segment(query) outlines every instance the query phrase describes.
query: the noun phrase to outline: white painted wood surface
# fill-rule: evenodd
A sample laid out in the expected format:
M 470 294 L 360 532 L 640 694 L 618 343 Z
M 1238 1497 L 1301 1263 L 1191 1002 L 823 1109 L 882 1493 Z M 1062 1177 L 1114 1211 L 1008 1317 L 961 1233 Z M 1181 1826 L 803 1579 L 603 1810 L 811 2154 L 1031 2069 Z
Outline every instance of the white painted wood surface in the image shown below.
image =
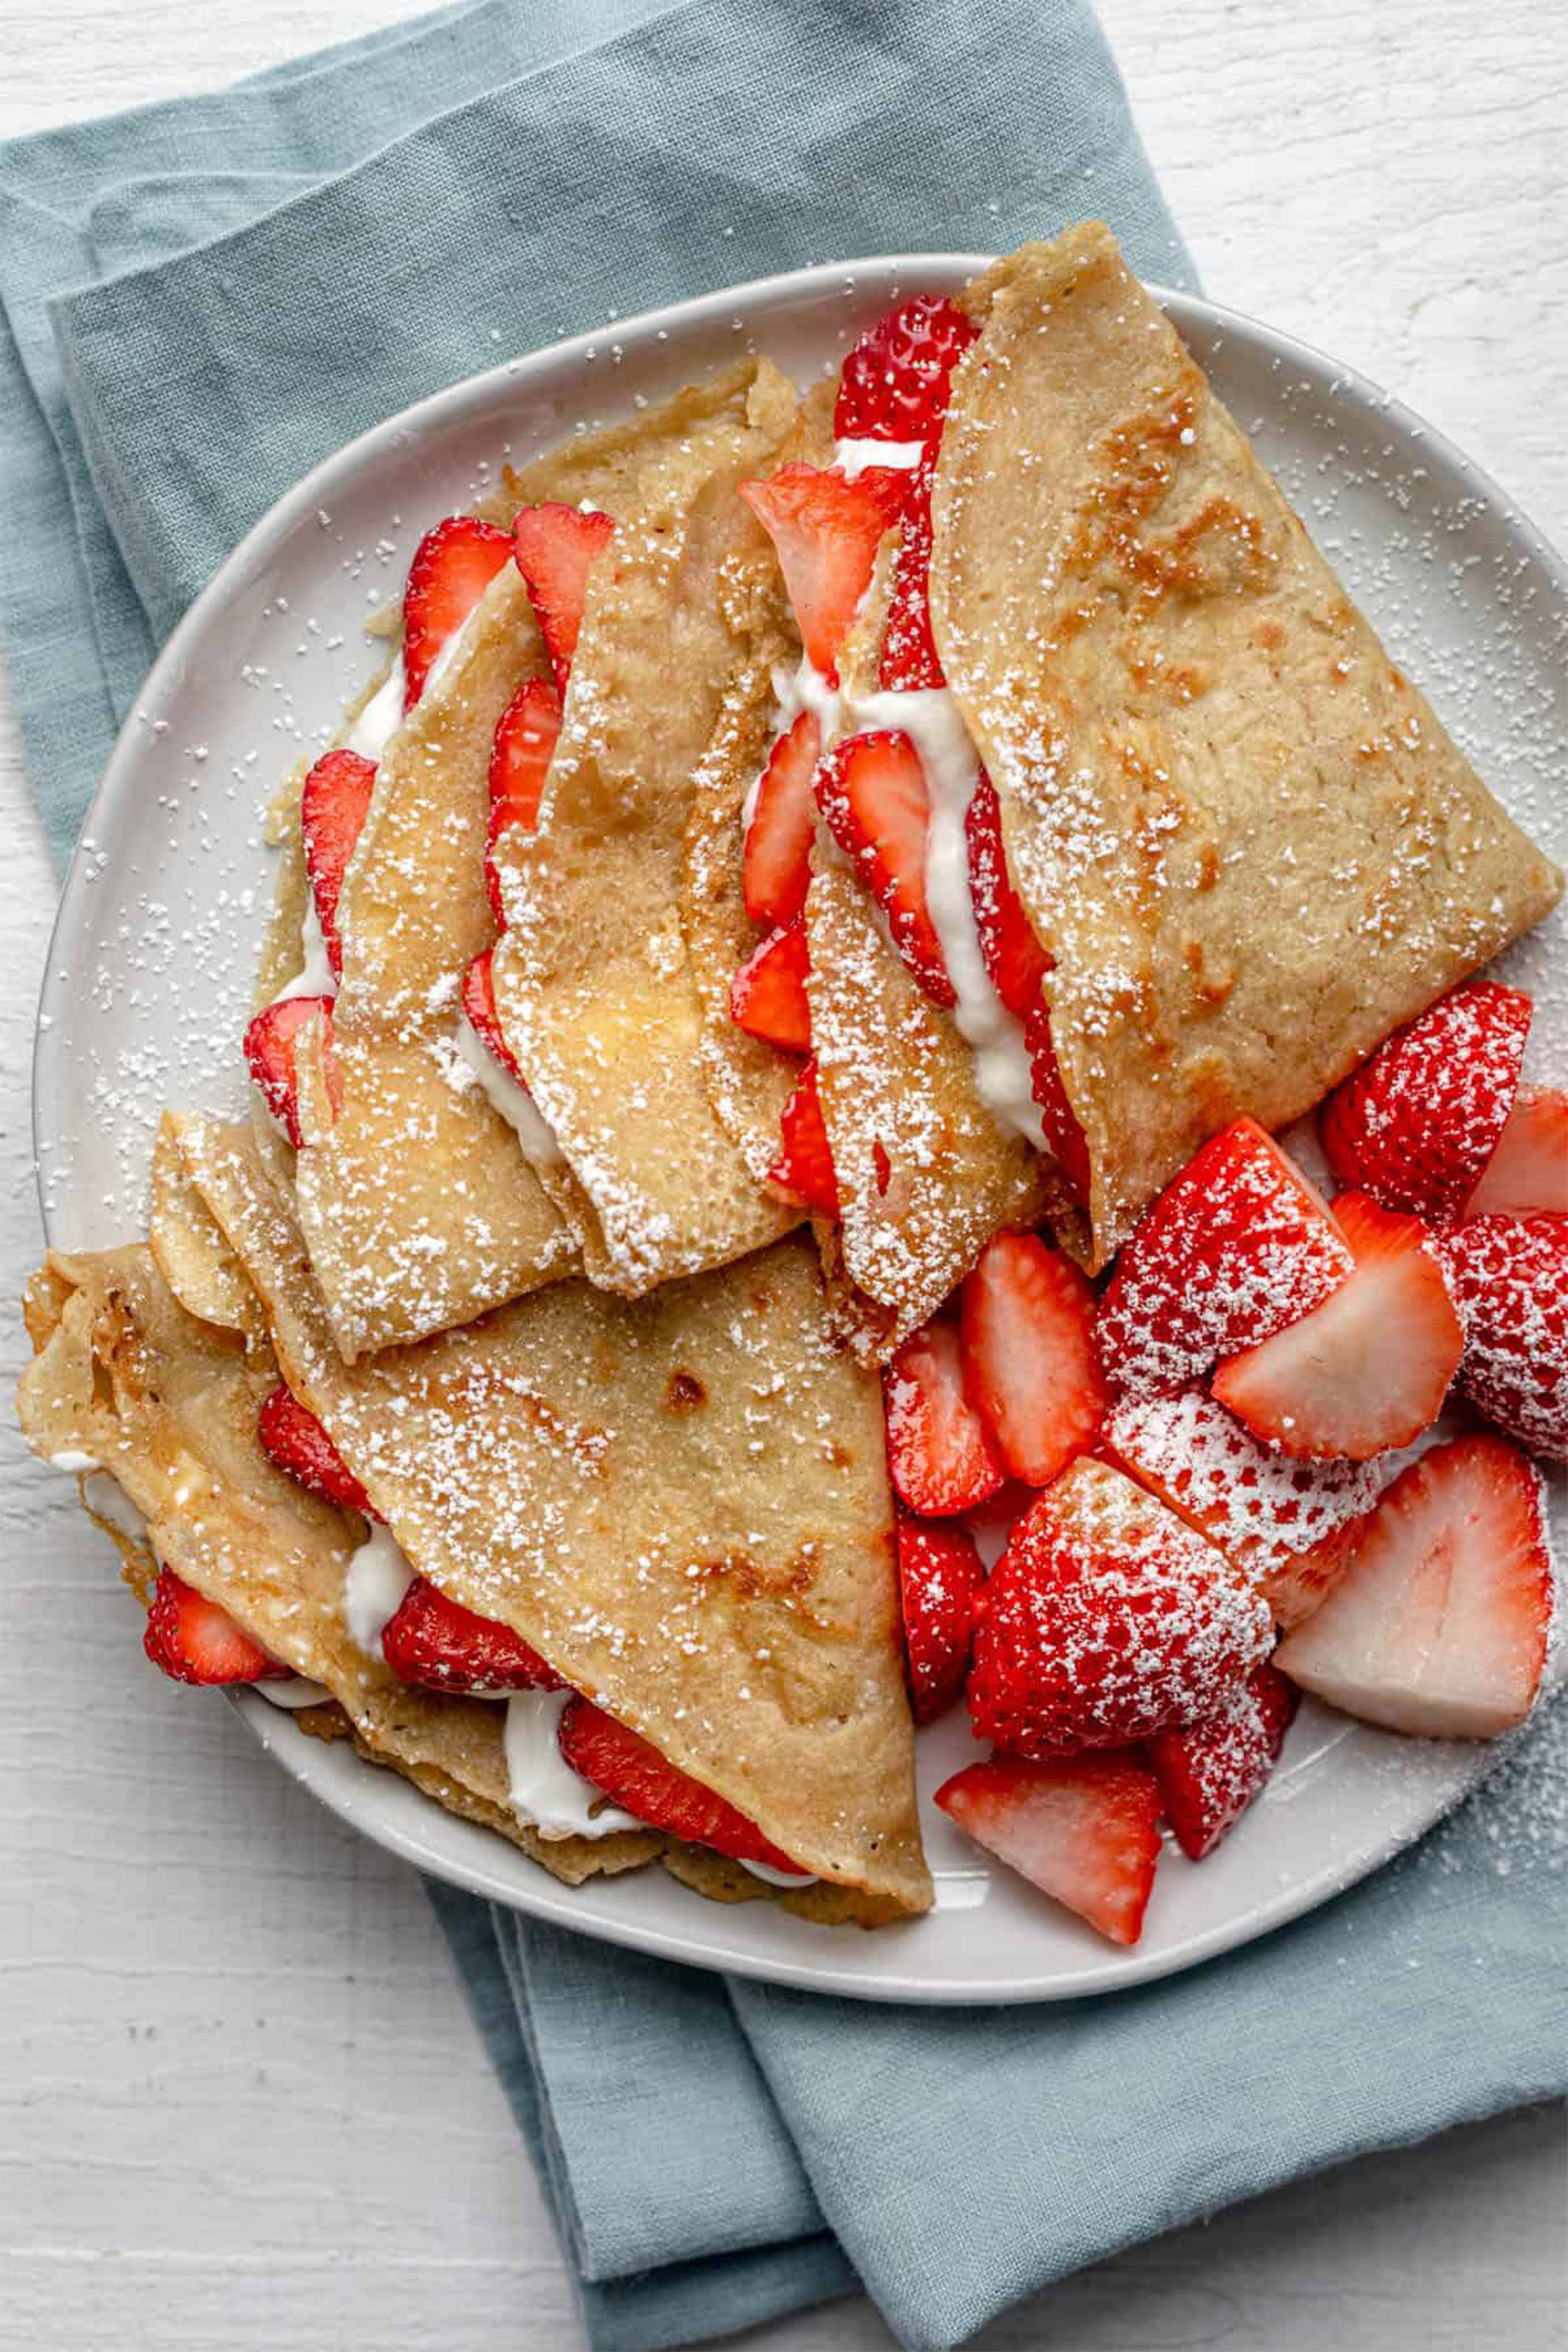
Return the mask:
M 267 2352 L 362 2340 L 384 2352 L 556 2352 L 581 2341 L 552 2233 L 412 1877 L 333 1823 L 264 1763 L 228 1710 L 147 1673 L 104 1550 L 79 1519 L 65 1482 L 28 1460 L 4 1428 L 5 1643 L 0 1644 L 0 2337 L 60 2352 L 125 2346 Z M 1149 148 L 1212 293 L 1326 347 L 1395 389 L 1472 451 L 1554 536 L 1568 525 L 1568 30 L 1538 0 L 1100 0 Z M 1554 2113 L 1512 2116 L 1301 2185 L 1102 2266 L 997 2323 L 985 2344 L 1046 2352 L 1178 2352 L 1179 2347 L 1537 2352 L 1562 2344 L 1562 2134 Z M 303 0 L 0 0 L 0 136 L 223 80 L 309 46 L 412 13 L 391 0 L 339 0 L 328 17 Z M 8 1388 L 24 1348 L 12 1301 L 38 1245 L 25 1106 L 33 1007 L 53 893 L 0 685 L 0 1028 L 4 1377 Z M 847 2304 L 762 2333 L 769 2352 L 857 2352 L 889 2341 L 869 2306 Z

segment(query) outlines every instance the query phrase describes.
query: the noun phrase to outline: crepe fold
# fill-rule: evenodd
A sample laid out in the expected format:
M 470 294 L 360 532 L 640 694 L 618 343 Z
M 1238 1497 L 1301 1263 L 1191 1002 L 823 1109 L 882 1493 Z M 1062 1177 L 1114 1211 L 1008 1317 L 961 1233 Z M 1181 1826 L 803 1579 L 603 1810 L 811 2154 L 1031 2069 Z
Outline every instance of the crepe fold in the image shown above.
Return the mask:
M 1106 1263 L 1153 1196 L 1211 1133 L 1243 1112 L 1274 1129 L 1305 1112 L 1389 1032 L 1542 917 L 1560 896 L 1561 877 L 1502 810 L 1375 636 L 1103 225 L 1089 224 L 999 262 L 963 298 L 982 330 L 957 370 L 935 479 L 930 613 L 942 665 L 1001 801 L 1008 867 L 1053 968 L 1044 985 L 1063 1084 L 1087 1142 L 1092 1181 L 1087 1223 L 1062 1233 L 1092 1269 Z
M 628 1302 L 579 1279 L 540 1289 L 469 1324 L 350 1367 L 339 1359 L 297 1227 L 265 1177 L 248 1130 L 173 1118 L 168 1133 L 209 1229 L 255 1289 L 270 1326 L 264 1370 L 252 1367 L 236 1335 L 207 1336 L 247 1387 L 254 1455 L 254 1406 L 276 1362 L 292 1392 L 318 1416 L 416 1571 L 464 1606 L 516 1630 L 571 1683 L 745 1814 L 822 1885 L 768 1892 L 806 1917 L 877 1922 L 928 1907 L 932 1897 L 915 1808 L 912 1730 L 905 1692 L 880 1395 L 875 1380 L 835 1345 L 814 1251 L 791 1238 L 737 1264 Z M 708 1894 L 752 1895 L 761 1882 L 705 1849 L 670 1849 L 671 1867 Z M 297 1648 L 278 1652 L 338 1690 L 357 1654 L 305 1664 Z
M 687 879 L 687 834 L 716 797 L 740 797 L 763 735 L 773 666 L 788 647 L 786 605 L 766 539 L 736 493 L 740 481 L 772 469 L 795 422 L 794 391 L 766 361 L 755 361 L 688 392 L 683 445 L 656 455 L 638 475 L 635 506 L 592 566 L 558 742 L 534 834 L 508 831 L 497 850 L 505 923 L 492 967 L 496 1005 L 506 1041 L 553 1136 L 557 1155 L 536 1160 L 542 1181 L 572 1227 L 592 1281 L 630 1297 L 765 1246 L 799 1221 L 801 1212 L 767 1191 L 711 1102 L 700 1063 L 705 1001 L 687 920 L 720 913 Z M 754 1056 L 732 1073 L 748 1123 L 762 1123 L 777 1088 L 777 1073 Z

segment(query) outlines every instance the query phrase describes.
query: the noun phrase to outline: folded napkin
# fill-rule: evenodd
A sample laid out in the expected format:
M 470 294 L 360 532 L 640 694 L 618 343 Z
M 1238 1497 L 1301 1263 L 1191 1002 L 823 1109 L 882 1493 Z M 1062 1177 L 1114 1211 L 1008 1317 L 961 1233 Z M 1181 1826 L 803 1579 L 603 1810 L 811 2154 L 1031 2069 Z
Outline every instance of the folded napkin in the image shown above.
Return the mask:
M 1139 270 L 1168 284 L 1193 282 L 1092 18 L 1067 0 L 475 0 L 234 87 L 0 147 L 0 506 L 9 524 L 0 622 L 40 810 L 62 861 L 155 647 L 241 533 L 309 466 L 380 417 L 497 359 L 669 300 L 810 261 L 893 250 L 1001 248 L 1091 212 L 1109 218 Z M 556 2214 L 598 2352 L 690 2344 L 865 2286 L 907 2346 L 950 2346 L 1015 2299 L 1122 2246 L 1324 2164 L 1562 2089 L 1557 1928 L 1566 1709 L 1556 1707 L 1503 1767 L 1500 1785 L 1369 1884 L 1249 1949 L 1146 1990 L 1054 2007 L 941 2013 L 841 2002 L 686 1970 L 576 1938 L 433 1885 L 469 2000 Z

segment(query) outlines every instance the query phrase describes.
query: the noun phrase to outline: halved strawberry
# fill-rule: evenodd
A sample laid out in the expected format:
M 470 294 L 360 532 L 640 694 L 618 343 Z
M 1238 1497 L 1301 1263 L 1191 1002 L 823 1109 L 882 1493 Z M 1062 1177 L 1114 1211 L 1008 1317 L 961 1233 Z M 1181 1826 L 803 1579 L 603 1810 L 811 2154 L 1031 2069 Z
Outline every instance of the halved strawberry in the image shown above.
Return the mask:
M 1036 1487 L 1048 1485 L 1068 1461 L 1093 1443 L 1107 1401 L 1093 1336 L 1094 1295 L 1084 1275 L 1064 1254 L 1034 1234 L 1005 1231 L 993 1237 L 962 1287 L 960 1314 L 965 1391 L 988 1427 L 1003 1463 L 1012 1476 Z
M 932 547 L 932 493 L 936 450 L 932 444 L 909 480 L 878 671 L 878 686 L 890 692 L 942 688 L 946 678 L 934 643 L 929 604 L 929 578 Z
M 932 1721 L 959 1695 L 969 1668 L 976 1604 L 985 1581 L 985 1571 L 972 1537 L 964 1526 L 929 1524 L 900 1511 L 897 1515 L 897 1541 L 908 1681 L 913 1716 L 918 1726 Z
M 500 1023 L 493 992 L 492 947 L 474 959 L 466 969 L 460 991 L 461 1009 L 471 1026 L 502 1067 L 520 1085 L 524 1083 L 521 1070 L 506 1043 Z
M 505 919 L 493 852 L 501 835 L 514 826 L 534 830 L 544 781 L 552 758 L 563 718 L 560 695 L 550 681 L 529 680 L 517 690 L 496 723 L 489 768 L 489 810 L 485 870 L 487 894 L 498 926 L 505 928 Z
M 805 985 L 810 961 L 803 915 L 771 933 L 739 969 L 730 986 L 730 1016 L 746 1032 L 786 1051 L 809 1054 L 811 1048 L 810 1015 Z
M 1081 1456 L 1016 1522 L 986 1588 L 968 1692 L 974 1730 L 1007 1752 L 1043 1758 L 1088 1747 L 1119 1746 L 1210 1716 L 1266 1654 L 1273 1638 L 1273 1620 L 1253 1579 L 1154 1497 L 1107 1464 Z
M 925 859 L 930 803 L 922 764 L 912 740 L 900 731 L 879 731 L 858 735 L 837 745 L 818 764 L 814 783 L 817 802 L 833 837 L 885 916 L 893 941 L 926 994 L 940 1005 L 952 1006 L 956 1000 L 926 898 Z
M 1455 990 L 1393 1035 L 1335 1091 L 1320 1112 L 1320 1135 L 1330 1165 L 1341 1185 L 1368 1192 L 1383 1206 L 1413 1212 L 1436 1224 L 1455 1220 L 1497 1146 L 1515 1096 L 1532 1010 L 1528 996 L 1496 982 L 1479 980 Z
M 1348 1562 L 1360 1518 L 1376 1502 L 1384 1475 L 1377 1462 L 1295 1461 L 1264 1443 L 1201 1387 L 1172 1397 L 1124 1401 L 1109 1413 L 1100 1442 L 1121 1467 L 1217 1545 L 1235 1564 L 1258 1580 L 1277 1621 L 1287 1628 L 1301 1621 L 1324 1598 Z
M 952 1324 L 934 1319 L 909 1336 L 894 1355 L 884 1375 L 884 1398 L 890 1476 L 897 1493 L 910 1510 L 927 1516 L 945 1516 L 966 1511 L 994 1494 L 1004 1481 L 1005 1470 L 983 1420 L 966 1395 L 959 1333 Z
M 900 514 L 909 486 L 905 472 L 872 467 L 849 481 L 840 470 L 790 463 L 766 481 L 741 483 L 740 492 L 773 540 L 808 660 L 818 672 L 836 679 L 835 659 L 871 578 L 878 542 Z
M 1051 967 L 1051 959 L 1039 942 L 1008 873 L 997 794 L 982 769 L 970 799 L 965 824 L 970 889 L 980 948 L 991 980 L 1004 1006 L 1019 1019 L 1027 1021 L 1038 1006 L 1041 983 Z
M 1568 1215 L 1568 1091 L 1523 1086 L 1517 1091 L 1496 1148 L 1464 1206 L 1465 1219 L 1492 1214 L 1526 1218 L 1540 1214 Z
M 1031 1057 L 1031 1092 L 1041 1115 L 1041 1130 L 1047 1149 L 1052 1154 L 1081 1202 L 1087 1204 L 1090 1194 L 1091 1170 L 1087 1138 L 1067 1097 L 1054 1047 L 1050 1004 L 1042 994 L 1026 1019 L 1026 1042 Z
M 1300 1701 L 1298 1692 L 1271 1664 L 1265 1663 L 1205 1722 L 1160 1732 L 1149 1743 L 1149 1759 L 1160 1786 L 1166 1814 L 1184 1852 L 1194 1861 L 1203 1859 L 1227 1835 L 1269 1777 Z
M 278 1467 L 323 1499 L 372 1518 L 379 1518 L 362 1486 L 341 1456 L 321 1420 L 292 1395 L 281 1382 L 265 1398 L 258 1416 L 257 1433 L 262 1447 Z
M 263 1679 L 287 1677 L 290 1669 L 279 1664 L 220 1608 L 189 1586 L 170 1568 L 161 1564 L 148 1610 L 143 1645 L 147 1656 L 167 1677 L 187 1684 L 208 1686 L 252 1683 Z
M 810 880 L 810 852 L 815 831 L 815 802 L 812 786 L 822 734 L 816 715 L 805 709 L 775 742 L 761 778 L 743 848 L 743 893 L 747 914 L 757 924 L 780 925 L 790 921 L 802 910 Z
M 950 397 L 952 370 L 980 332 L 972 320 L 947 297 L 924 294 L 911 297 L 883 316 L 860 337 L 842 365 L 834 414 L 835 436 L 905 442 L 937 439 Z
M 1538 1455 L 1568 1460 L 1568 1218 L 1549 1215 L 1525 1218 L 1498 1215 L 1475 1218 L 1439 1238 L 1439 1245 L 1466 1336 L 1459 1375 L 1460 1391 L 1477 1409 Z
M 313 1015 L 320 1015 L 323 1029 L 323 1065 L 333 1112 L 341 1108 L 341 1089 L 332 1041 L 333 1000 L 326 995 L 282 998 L 255 1016 L 246 1028 L 242 1048 L 252 1076 L 273 1117 L 282 1125 L 296 1150 L 303 1146 L 295 1056 L 295 1037 L 303 1023 Z
M 1108 1381 L 1119 1396 L 1171 1395 L 1204 1376 L 1217 1359 L 1261 1341 L 1319 1305 L 1353 1269 L 1350 1250 L 1321 1198 L 1273 1140 L 1251 1119 L 1241 1119 L 1210 1138 L 1151 1206 L 1122 1252 L 1099 1306 L 1096 1335 Z
M 1554 1591 L 1544 1531 L 1539 1475 L 1518 1450 L 1498 1435 L 1473 1434 L 1431 1449 L 1393 1481 L 1366 1524 L 1348 1572 L 1322 1607 L 1280 1645 L 1275 1663 L 1300 1686 L 1348 1713 L 1397 1730 L 1432 1738 L 1491 1739 L 1522 1722 L 1534 1704 L 1546 1657 Z
M 791 1872 L 800 1868 L 732 1804 L 670 1763 L 652 1744 L 582 1696 L 574 1696 L 562 1713 L 558 1733 L 561 1754 L 572 1768 L 639 1820 L 688 1842 L 706 1845 L 734 1859 Z
M 838 1189 L 820 1100 L 815 1061 L 806 1064 L 780 1116 L 782 1146 L 779 1157 L 767 1172 L 767 1181 L 816 1213 L 834 1218 L 840 1213 Z
M 411 710 L 422 695 L 431 668 L 447 641 L 461 626 L 512 552 L 512 539 L 504 529 L 470 516 L 455 516 L 445 520 L 422 538 L 410 568 L 403 604 L 404 710 Z
M 1134 1755 L 1107 1753 L 1035 1762 L 1004 1756 L 968 1765 L 937 1789 L 933 1801 L 965 1832 L 1056 1901 L 1074 1911 L 1114 1943 L 1131 1945 L 1138 1942 L 1159 1858 L 1160 1789 L 1153 1774 Z
M 568 1687 L 532 1646 L 508 1627 L 465 1608 L 417 1575 L 381 1633 L 381 1649 L 386 1662 L 404 1682 L 438 1691 L 491 1695 L 520 1689 L 557 1690 Z
M 1265 1341 L 1222 1361 L 1213 1379 L 1213 1395 L 1257 1435 L 1296 1459 L 1364 1459 L 1411 1441 L 1437 1417 L 1464 1352 L 1462 1330 L 1428 1229 L 1420 1219 L 1383 1209 L 1364 1193 L 1336 1195 L 1333 1211 L 1356 1260 L 1354 1273 L 1323 1303 Z
M 564 700 L 582 622 L 589 568 L 612 537 L 616 525 L 610 514 L 554 503 L 522 507 L 515 517 L 513 537 L 516 560 L 526 585 L 550 659 L 557 693 Z
M 327 752 L 310 769 L 302 790 L 301 823 L 309 882 L 332 973 L 341 978 L 342 951 L 336 922 L 337 907 L 346 869 L 361 833 L 375 783 L 376 765 L 348 749 Z

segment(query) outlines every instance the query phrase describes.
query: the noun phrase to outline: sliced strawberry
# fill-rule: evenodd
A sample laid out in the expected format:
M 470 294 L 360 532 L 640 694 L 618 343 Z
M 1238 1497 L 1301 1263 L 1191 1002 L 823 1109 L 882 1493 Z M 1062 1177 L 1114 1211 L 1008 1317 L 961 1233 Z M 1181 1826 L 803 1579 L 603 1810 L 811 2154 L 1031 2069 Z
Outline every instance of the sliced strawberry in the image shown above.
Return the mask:
M 1213 1395 L 1257 1435 L 1296 1459 L 1364 1459 L 1410 1441 L 1437 1418 L 1464 1351 L 1461 1326 L 1428 1229 L 1420 1219 L 1383 1209 L 1364 1193 L 1338 1194 L 1333 1210 L 1356 1259 L 1355 1271 L 1324 1303 L 1263 1342 L 1224 1360 L 1213 1377 Z
M 187 1684 L 209 1686 L 252 1683 L 263 1679 L 287 1677 L 290 1669 L 279 1664 L 221 1609 L 188 1586 L 168 1566 L 160 1566 L 148 1610 L 144 1639 L 145 1655 L 170 1678 Z
M 1458 1386 L 1475 1408 L 1533 1451 L 1551 1459 L 1568 1459 L 1568 1219 L 1550 1215 L 1523 1218 L 1499 1215 L 1479 1218 L 1441 1237 L 1439 1245 L 1466 1336 Z
M 511 537 L 505 530 L 469 516 L 455 516 L 440 523 L 422 539 L 410 569 L 403 603 L 404 710 L 412 710 L 424 691 L 432 667 L 445 644 L 462 625 L 512 552 Z
M 835 659 L 871 578 L 879 540 L 899 516 L 909 486 L 905 472 L 873 466 L 851 481 L 840 471 L 791 463 L 766 481 L 741 483 L 740 492 L 773 540 L 808 660 L 820 673 L 836 680 Z
M 281 1382 L 265 1398 L 258 1416 L 257 1434 L 262 1447 L 278 1467 L 323 1499 L 372 1518 L 379 1518 L 362 1486 L 341 1456 L 321 1420 L 294 1396 Z
M 767 1181 L 814 1211 L 830 1218 L 839 1216 L 839 1194 L 819 1096 L 815 1060 L 808 1061 L 780 1116 L 782 1146 L 779 1157 L 767 1172 Z
M 381 1634 L 381 1649 L 386 1662 L 404 1682 L 434 1690 L 491 1696 L 520 1689 L 559 1690 L 568 1687 L 534 1648 L 507 1626 L 466 1609 L 422 1577 L 415 1577 Z
M 561 697 L 552 684 L 541 679 L 526 681 L 507 705 L 496 725 L 489 768 L 489 809 L 485 873 L 487 893 L 498 927 L 506 927 L 493 851 L 501 834 L 517 825 L 531 833 L 535 826 L 543 786 L 553 754 L 562 721 Z
M 1384 1476 L 1377 1462 L 1298 1462 L 1265 1445 L 1201 1387 L 1172 1397 L 1123 1402 L 1108 1415 L 1101 1444 L 1127 1472 L 1214 1542 L 1241 1569 L 1258 1579 L 1277 1622 L 1287 1627 L 1301 1621 L 1323 1600 L 1348 1562 L 1360 1519 L 1375 1503 Z
M 810 1011 L 804 984 L 811 966 L 803 916 L 797 916 L 791 922 L 775 932 L 756 948 L 731 982 L 730 1016 L 746 1032 L 786 1051 L 809 1054 L 811 1048 Z
M 1568 1092 L 1559 1089 L 1522 1087 L 1517 1091 L 1499 1141 L 1463 1211 L 1466 1219 L 1491 1214 L 1526 1218 L 1540 1214 L 1568 1215 Z
M 1482 980 L 1455 990 L 1393 1035 L 1333 1093 L 1319 1116 L 1323 1146 L 1337 1181 L 1348 1188 L 1364 1190 L 1385 1207 L 1411 1211 L 1436 1224 L 1455 1220 L 1499 1143 L 1514 1098 L 1533 1008 L 1526 994 Z
M 1431 1449 L 1399 1474 L 1366 1524 L 1348 1569 L 1323 1607 L 1281 1643 L 1275 1663 L 1300 1686 L 1350 1714 L 1399 1731 L 1433 1738 L 1491 1739 L 1522 1722 L 1535 1701 L 1546 1657 L 1554 1588 L 1544 1530 L 1539 1474 L 1502 1437 L 1476 1433 Z
M 283 998 L 254 1016 L 244 1036 L 243 1050 L 253 1080 L 260 1091 L 270 1113 L 284 1127 L 289 1140 L 298 1150 L 304 1142 L 300 1119 L 295 1049 L 296 1033 L 309 1016 L 320 1014 L 324 1032 L 323 1059 L 329 1100 L 335 1113 L 341 1106 L 340 1082 L 332 1042 L 333 1000 L 326 995 Z
M 1266 1654 L 1273 1638 L 1272 1617 L 1253 1579 L 1152 1495 L 1102 1462 L 1082 1456 L 1016 1522 L 986 1589 L 969 1684 L 969 1710 L 976 1733 L 1008 1752 L 1045 1757 L 1087 1747 L 1119 1746 L 1211 1715 Z
M 468 966 L 460 990 L 461 1007 L 469 1024 L 503 1068 L 519 1086 L 523 1084 L 522 1073 L 504 1037 L 494 999 L 493 975 L 493 949 L 486 950 Z
M 1074 1456 L 1092 1443 L 1107 1401 L 1093 1336 L 1094 1295 L 1084 1276 L 1064 1254 L 1035 1235 L 1004 1231 L 992 1239 L 961 1288 L 961 1336 L 966 1391 L 988 1428 L 1009 1475 L 1037 1487 L 1048 1485 Z
M 638 1819 L 687 1842 L 706 1845 L 734 1859 L 791 1872 L 799 1868 L 731 1803 L 670 1763 L 652 1744 L 581 1696 L 574 1696 L 562 1713 L 558 1735 L 561 1753 L 571 1768 Z
M 759 782 L 753 814 L 745 834 L 743 851 L 743 892 L 747 914 L 757 924 L 782 925 L 792 921 L 802 910 L 810 880 L 810 853 L 815 831 L 815 802 L 812 786 L 822 736 L 816 715 L 806 709 L 775 742 Z
M 835 839 L 885 916 L 893 941 L 926 994 L 940 1005 L 952 1006 L 956 1000 L 926 898 L 925 860 L 930 802 L 922 765 L 913 741 L 900 731 L 881 731 L 857 735 L 837 745 L 818 764 L 814 782 L 816 801 Z
M 1299 1703 L 1298 1692 L 1271 1664 L 1265 1663 L 1226 1700 L 1217 1714 L 1200 1724 L 1162 1731 L 1149 1742 L 1149 1759 L 1160 1786 L 1165 1811 L 1182 1850 L 1194 1860 L 1201 1859 L 1220 1842 L 1269 1778 Z
M 897 1542 L 908 1680 L 913 1716 L 919 1726 L 934 1720 L 959 1695 L 969 1668 L 976 1603 L 985 1582 L 985 1572 L 972 1536 L 963 1526 L 931 1525 L 900 1511 L 897 1515 Z
M 1006 1474 L 986 1426 L 966 1394 L 959 1331 L 946 1321 L 932 1321 L 916 1332 L 897 1349 L 884 1376 L 884 1397 L 890 1475 L 896 1491 L 909 1509 L 925 1516 L 944 1516 L 963 1512 L 986 1500 L 1003 1485 Z
M 1090 1195 L 1091 1171 L 1087 1138 L 1066 1095 L 1053 1042 L 1051 1006 L 1042 995 L 1027 1017 L 1026 1042 L 1031 1057 L 1031 1091 L 1041 1114 L 1041 1130 L 1047 1149 L 1052 1154 L 1081 1202 L 1087 1204 Z
M 917 294 L 886 314 L 861 335 L 842 365 L 834 414 L 835 436 L 907 442 L 937 439 L 950 398 L 952 371 L 980 330 L 948 297 Z
M 340 979 L 342 954 L 335 914 L 345 873 L 363 825 L 376 779 L 376 766 L 352 751 L 340 748 L 327 753 L 310 769 L 302 790 L 301 819 L 307 873 L 332 973 Z
M 971 897 L 981 952 L 993 987 L 1006 1008 L 1026 1022 L 1038 1006 L 1041 983 L 1051 967 L 1051 959 L 1039 944 L 1008 873 L 998 797 L 983 770 L 969 801 L 965 826 Z
M 553 503 L 520 508 L 514 522 L 514 550 L 549 656 L 558 695 L 564 699 L 582 622 L 589 568 L 612 537 L 616 525 L 610 514 Z
M 1322 1199 L 1273 1140 L 1251 1119 L 1240 1119 L 1210 1139 L 1149 1207 L 1122 1253 L 1100 1303 L 1096 1330 L 1103 1365 L 1112 1390 L 1123 1396 L 1173 1394 L 1205 1376 L 1216 1360 L 1254 1344 L 1316 1308 L 1352 1270 L 1351 1253 Z
M 1155 1776 L 1136 1757 L 1112 1753 L 1030 1762 L 1003 1755 L 967 1766 L 935 1791 L 934 1801 L 958 1826 L 1051 1897 L 1075 1912 L 1113 1942 L 1129 1946 L 1138 1942 L 1159 1858 L 1160 1788 Z
M 933 444 L 909 478 L 878 672 L 879 686 L 891 692 L 942 688 L 946 678 L 934 643 L 929 604 L 929 576 L 932 548 L 932 494 L 936 450 Z

